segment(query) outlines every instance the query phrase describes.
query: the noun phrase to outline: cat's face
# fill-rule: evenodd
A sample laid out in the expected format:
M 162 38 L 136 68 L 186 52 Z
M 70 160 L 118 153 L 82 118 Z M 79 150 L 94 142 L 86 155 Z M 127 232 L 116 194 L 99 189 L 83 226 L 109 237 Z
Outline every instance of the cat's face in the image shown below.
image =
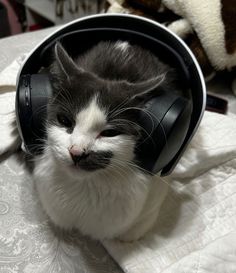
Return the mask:
M 48 129 L 48 140 L 50 148 L 56 160 L 63 165 L 68 167 L 72 171 L 79 171 L 81 175 L 87 172 L 92 172 L 109 167 L 116 166 L 122 168 L 123 164 L 131 164 L 134 157 L 134 149 L 136 141 L 136 134 L 128 128 L 130 125 L 127 121 L 123 122 L 122 120 L 110 119 L 108 110 L 102 107 L 98 102 L 99 98 L 95 94 L 80 110 L 73 113 L 69 110 L 57 108 L 57 111 L 52 114 L 50 122 L 51 124 Z
M 85 71 L 77 66 L 69 57 L 61 46 L 57 44 L 56 51 L 56 61 L 53 74 L 54 97 L 48 107 L 48 120 L 47 127 L 48 139 L 47 143 L 51 153 L 57 163 L 72 175 L 86 176 L 105 169 L 111 168 L 121 173 L 124 167 L 133 167 L 135 154 L 134 153 L 136 144 L 140 136 L 141 129 L 137 122 L 137 117 L 142 105 L 143 96 L 148 96 L 151 92 L 160 82 L 160 77 L 136 84 L 132 84 L 124 81 L 110 81 L 99 78 L 95 74 Z

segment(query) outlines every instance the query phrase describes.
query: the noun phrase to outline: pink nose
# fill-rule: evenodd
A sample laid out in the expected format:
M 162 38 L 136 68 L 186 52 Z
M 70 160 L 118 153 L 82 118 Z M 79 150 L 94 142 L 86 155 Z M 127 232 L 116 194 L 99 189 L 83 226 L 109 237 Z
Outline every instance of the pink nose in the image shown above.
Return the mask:
M 85 153 L 85 149 L 82 150 L 80 149 L 75 145 L 74 145 L 69 149 L 70 155 L 75 165 L 79 164 L 80 160 L 83 159 L 87 158 L 89 156 Z
M 79 156 L 84 153 L 84 150 L 81 149 L 77 146 L 76 145 L 72 145 L 69 150 L 70 154 L 74 156 Z

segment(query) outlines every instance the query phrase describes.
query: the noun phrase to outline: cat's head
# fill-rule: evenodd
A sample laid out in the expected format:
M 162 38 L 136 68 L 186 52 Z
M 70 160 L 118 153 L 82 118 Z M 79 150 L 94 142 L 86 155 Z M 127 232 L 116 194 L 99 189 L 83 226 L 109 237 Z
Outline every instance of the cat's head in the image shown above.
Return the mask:
M 145 81 L 134 83 L 128 82 L 124 80 L 107 80 L 99 77 L 95 74 L 85 70 L 74 62 L 60 44 L 56 44 L 55 49 L 55 61 L 51 69 L 53 89 L 53 98 L 48 107 L 47 134 L 48 134 L 47 147 L 58 164 L 73 174 L 82 176 L 96 173 L 96 171 L 102 171 L 109 168 L 114 168 L 118 171 L 125 167 L 133 168 L 135 155 L 134 153 L 136 144 L 140 136 L 142 129 L 137 123 L 137 116 L 145 100 L 152 96 L 154 91 L 163 79 L 163 76 L 158 76 Z

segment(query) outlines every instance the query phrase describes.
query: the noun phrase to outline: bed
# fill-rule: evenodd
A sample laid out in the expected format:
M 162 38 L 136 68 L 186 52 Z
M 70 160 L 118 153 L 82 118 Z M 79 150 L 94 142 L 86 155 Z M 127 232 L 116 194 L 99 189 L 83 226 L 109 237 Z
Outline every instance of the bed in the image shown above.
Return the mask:
M 166 178 L 161 182 L 168 183 L 170 188 L 169 193 L 162 207 L 159 219 L 154 230 L 141 241 L 130 243 L 124 243 L 116 241 L 97 242 L 82 236 L 76 231 L 66 234 L 61 233 L 54 229 L 41 209 L 30 174 L 23 164 L 22 154 L 2 155 L 0 159 L 0 272 L 23 273 L 39 273 L 62 272 L 119 273 L 123 272 L 132 273 L 179 273 L 189 272 L 202 273 L 213 272 L 217 273 L 227 272 L 236 273 L 236 133 L 236 99 L 227 86 L 223 79 L 219 78 L 208 85 L 208 90 L 226 98 L 229 102 L 229 110 L 227 115 L 206 112 L 199 130 L 171 177 Z M 52 28 L 44 30 L 20 35 L 0 40 L 0 155 L 10 146 L 12 139 L 9 123 L 13 117 L 15 82 L 16 75 L 25 53 L 29 52 L 36 44 L 56 28 Z

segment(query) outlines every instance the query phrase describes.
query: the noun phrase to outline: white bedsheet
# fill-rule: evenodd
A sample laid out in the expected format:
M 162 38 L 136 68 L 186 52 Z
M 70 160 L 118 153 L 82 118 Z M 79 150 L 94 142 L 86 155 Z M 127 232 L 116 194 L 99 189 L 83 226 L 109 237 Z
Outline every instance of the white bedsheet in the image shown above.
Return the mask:
M 116 241 L 104 241 L 104 246 L 126 273 L 155 273 L 159 272 L 172 273 L 207 273 L 211 272 L 218 273 L 236 273 L 236 267 L 236 150 L 236 116 L 232 114 L 228 116 L 206 112 L 197 134 L 181 160 L 172 176 L 164 179 L 170 186 L 169 194 L 163 204 L 159 219 L 153 232 L 148 235 L 142 240 L 132 243 L 123 243 Z M 8 124 L 12 117 L 11 112 L 14 108 L 14 92 L 4 92 L 0 97 L 0 153 L 7 149 L 13 140 L 10 128 Z M 20 61 L 16 62 L 0 74 L 0 90 L 14 90 L 16 74 Z M 30 235 L 31 241 L 35 236 L 31 231 Z

